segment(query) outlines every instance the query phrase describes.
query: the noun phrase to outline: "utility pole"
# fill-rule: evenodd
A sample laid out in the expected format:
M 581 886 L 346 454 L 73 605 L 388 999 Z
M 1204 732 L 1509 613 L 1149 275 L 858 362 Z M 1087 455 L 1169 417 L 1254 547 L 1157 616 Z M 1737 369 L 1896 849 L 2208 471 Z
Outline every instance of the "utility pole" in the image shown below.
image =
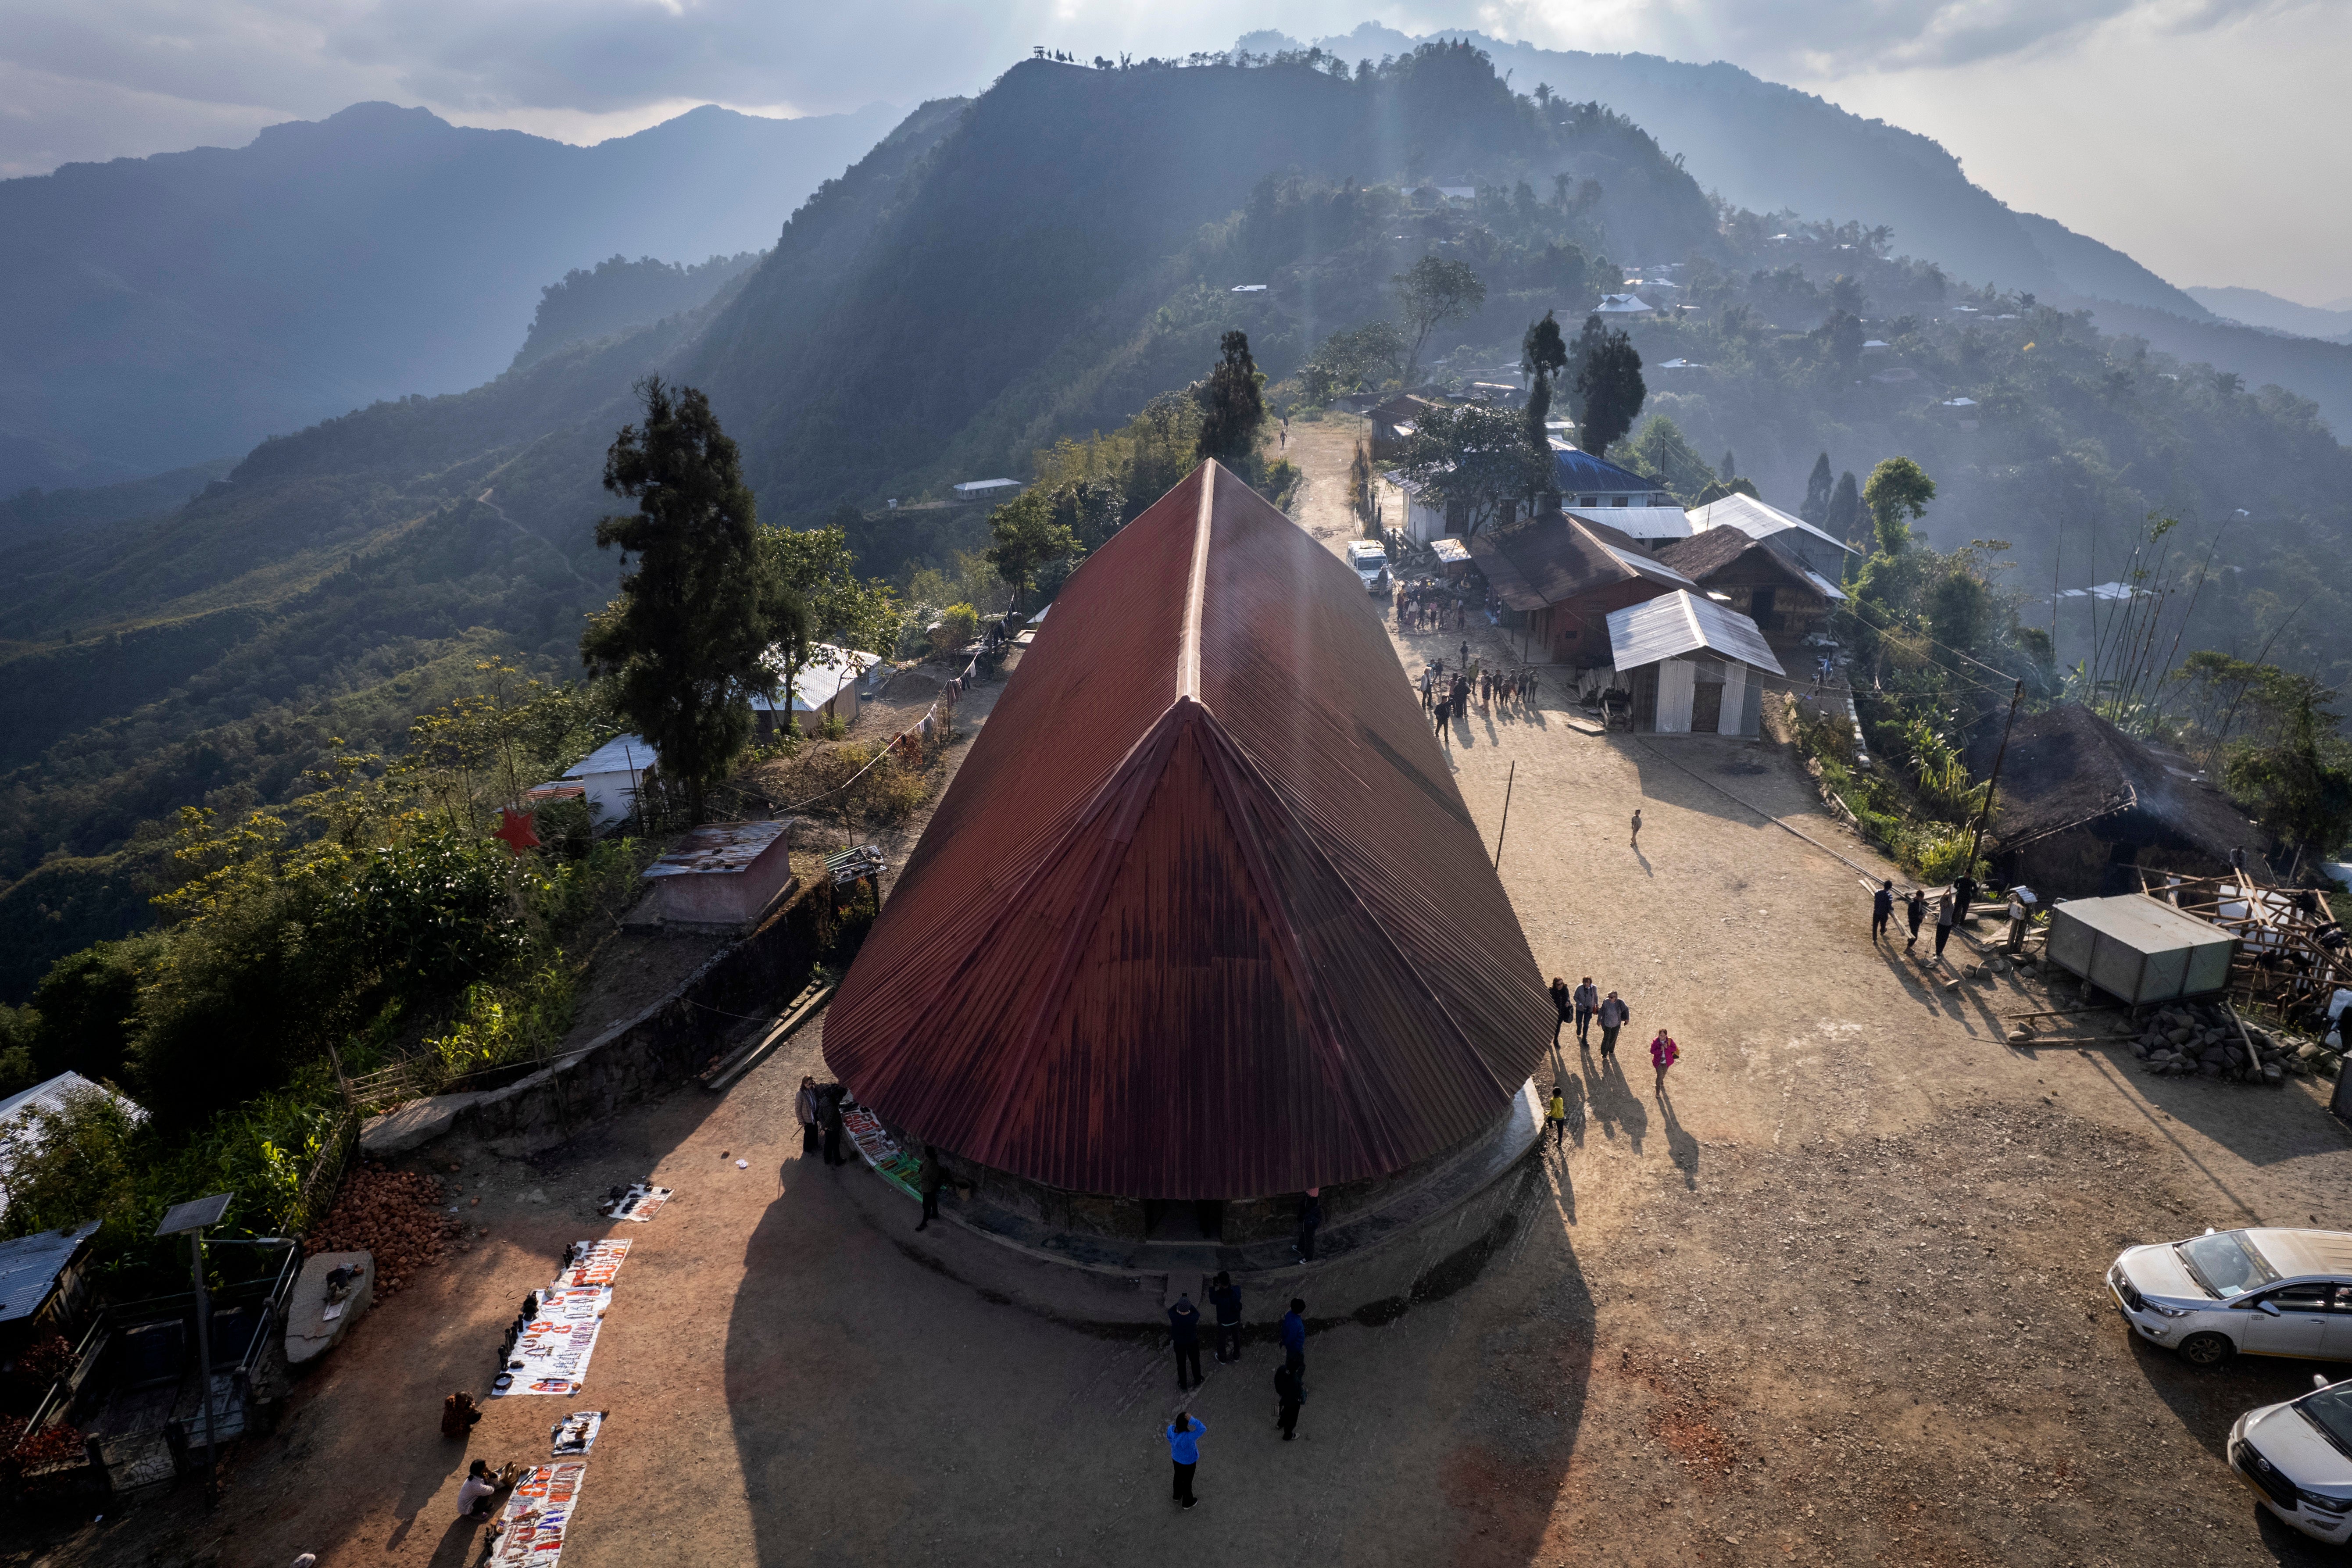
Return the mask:
M 159 1238 L 185 1233 L 190 1238 L 205 1454 L 205 1489 L 208 1508 L 217 1501 L 215 1412 L 209 1348 L 210 1310 L 205 1275 L 203 1230 L 219 1221 L 235 1197 L 231 1192 L 180 1203 L 166 1214 L 154 1235 Z
M 1986 797 L 1974 831 L 1969 858 L 1962 874 L 1972 876 L 1982 837 L 1988 825 L 1999 778 L 2014 721 L 2015 713 L 2022 694 L 2022 679 L 2017 681 L 2004 726 L 2003 735 L 1987 786 Z
M 1515 784 L 1516 759 L 1511 763 L 1509 773 L 1507 776 L 1507 795 L 1498 832 L 1497 842 L 1495 857 L 1495 868 L 1498 871 L 1504 838 L 1507 826 L 1507 820 L 1512 791 Z

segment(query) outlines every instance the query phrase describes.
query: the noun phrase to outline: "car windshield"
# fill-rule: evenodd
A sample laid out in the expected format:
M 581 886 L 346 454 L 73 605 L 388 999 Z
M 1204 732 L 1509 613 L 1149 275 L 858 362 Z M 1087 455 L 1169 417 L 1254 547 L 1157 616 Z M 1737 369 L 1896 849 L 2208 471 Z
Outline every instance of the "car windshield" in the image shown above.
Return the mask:
M 2239 1232 L 2210 1234 L 2175 1246 L 2175 1249 L 2198 1282 L 2212 1296 L 2226 1300 L 2236 1298 L 2280 1278 Z
M 2295 1404 L 2294 1408 L 2340 1451 L 2352 1458 L 2352 1384 L 2339 1384 L 2308 1395 Z

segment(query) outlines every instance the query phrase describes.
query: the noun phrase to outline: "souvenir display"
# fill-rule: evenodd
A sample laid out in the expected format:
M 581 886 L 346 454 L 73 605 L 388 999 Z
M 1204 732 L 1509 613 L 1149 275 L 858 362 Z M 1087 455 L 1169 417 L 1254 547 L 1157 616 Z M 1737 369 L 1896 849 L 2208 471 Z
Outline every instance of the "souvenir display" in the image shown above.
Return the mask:
M 567 1289 L 551 1288 L 540 1297 L 538 1315 L 526 1324 L 510 1349 L 508 1361 L 493 1388 L 494 1394 L 573 1394 L 583 1386 L 597 1335 L 614 1294 L 609 1286 Z
M 610 1190 L 605 1200 L 599 1205 L 599 1212 L 610 1217 L 640 1222 L 649 1221 L 673 1194 L 673 1189 L 640 1183 L 624 1188 L 616 1186 Z
M 608 1411 L 575 1411 L 555 1425 L 551 1430 L 551 1452 L 557 1458 L 583 1457 L 591 1452 Z
M 629 1240 L 607 1240 L 576 1242 L 568 1249 L 564 1265 L 559 1270 L 551 1289 L 560 1289 L 613 1284 L 631 1246 Z
M 879 1175 L 911 1196 L 919 1195 L 915 1184 L 919 1169 L 919 1161 L 890 1138 L 877 1117 L 866 1108 L 845 1102 L 842 1110 L 842 1125 L 860 1152 Z
M 556 1568 L 585 1473 L 585 1463 L 568 1462 L 531 1468 L 520 1478 L 496 1525 L 497 1533 L 485 1561 L 493 1565 L 529 1565 L 532 1568 Z

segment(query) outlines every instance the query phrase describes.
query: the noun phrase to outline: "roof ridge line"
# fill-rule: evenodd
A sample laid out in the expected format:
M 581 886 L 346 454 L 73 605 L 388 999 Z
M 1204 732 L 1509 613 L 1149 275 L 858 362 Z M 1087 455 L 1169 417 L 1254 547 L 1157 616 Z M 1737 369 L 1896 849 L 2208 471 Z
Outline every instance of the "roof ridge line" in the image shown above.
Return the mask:
M 1217 465 L 1213 459 L 1205 459 L 1200 468 L 1201 482 L 1180 639 L 1176 698 L 1201 701 L 1201 647 L 1208 553 L 1212 527 Z

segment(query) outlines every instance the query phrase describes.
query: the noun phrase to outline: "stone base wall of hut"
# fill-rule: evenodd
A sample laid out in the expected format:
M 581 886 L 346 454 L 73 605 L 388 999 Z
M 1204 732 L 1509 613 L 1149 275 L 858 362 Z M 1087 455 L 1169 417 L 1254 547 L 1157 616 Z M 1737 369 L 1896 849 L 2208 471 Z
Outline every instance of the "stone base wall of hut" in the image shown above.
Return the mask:
M 942 1164 L 957 1183 L 973 1188 L 973 1197 L 1053 1231 L 1137 1242 L 1157 1239 L 1155 1220 L 1181 1231 L 1181 1239 L 1197 1239 L 1200 1205 L 1181 1199 L 1157 1205 L 1142 1199 L 1068 1192 L 942 1152 Z M 1441 1152 L 1386 1175 L 1324 1188 L 1320 1195 L 1325 1226 L 1384 1206 L 1420 1185 L 1504 1131 L 1510 1118 L 1507 1108 L 1488 1127 Z M 1215 1239 L 1230 1246 L 1245 1246 L 1295 1236 L 1304 1195 L 1303 1192 L 1224 1200 L 1212 1205 L 1218 1215 Z M 892 1128 L 890 1132 L 905 1147 L 919 1150 L 920 1142 Z

